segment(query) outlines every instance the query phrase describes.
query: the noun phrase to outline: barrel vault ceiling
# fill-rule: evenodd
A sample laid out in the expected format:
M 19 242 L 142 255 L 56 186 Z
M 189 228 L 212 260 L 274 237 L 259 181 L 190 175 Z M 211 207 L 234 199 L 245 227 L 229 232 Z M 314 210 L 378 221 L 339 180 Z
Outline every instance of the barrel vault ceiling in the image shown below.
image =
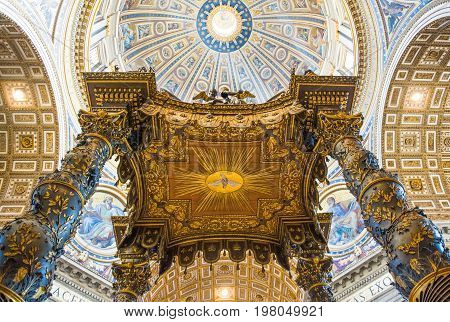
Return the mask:
M 56 169 L 58 162 L 58 135 L 57 114 L 52 91 L 43 63 L 30 40 L 17 25 L 5 16 L 0 15 L 0 227 L 6 222 L 21 215 L 27 210 L 30 194 L 39 177 Z
M 397 173 L 407 189 L 412 205 L 420 207 L 435 220 L 450 218 L 450 97 L 449 92 L 450 70 L 450 20 L 448 17 L 433 22 L 416 35 L 404 52 L 393 75 L 384 109 L 382 136 L 383 165 L 387 170 Z

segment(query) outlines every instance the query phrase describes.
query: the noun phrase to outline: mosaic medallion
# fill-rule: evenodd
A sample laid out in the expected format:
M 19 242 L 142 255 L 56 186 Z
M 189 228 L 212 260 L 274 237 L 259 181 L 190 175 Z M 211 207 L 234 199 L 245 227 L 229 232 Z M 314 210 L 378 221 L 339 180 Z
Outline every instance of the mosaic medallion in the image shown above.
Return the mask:
M 252 30 L 252 18 L 249 10 L 245 4 L 239 0 L 209 0 L 204 3 L 197 16 L 197 30 L 200 37 L 207 46 L 215 51 L 224 53 L 236 51 L 242 47 L 248 40 Z

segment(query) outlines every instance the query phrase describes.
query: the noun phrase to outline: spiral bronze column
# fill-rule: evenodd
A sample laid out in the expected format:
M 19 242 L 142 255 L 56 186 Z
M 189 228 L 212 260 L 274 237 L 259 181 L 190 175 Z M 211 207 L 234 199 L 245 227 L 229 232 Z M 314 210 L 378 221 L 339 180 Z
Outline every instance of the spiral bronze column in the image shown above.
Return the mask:
M 388 267 L 395 280 L 396 286 L 402 295 L 412 301 L 431 300 L 450 301 L 450 252 L 445 246 L 441 232 L 425 214 L 421 209 L 408 206 L 405 187 L 399 181 L 396 176 L 380 168 L 377 159 L 374 154 L 364 148 L 359 135 L 359 131 L 363 118 L 359 115 L 347 115 L 343 113 L 333 114 L 319 113 L 316 152 L 330 155 L 337 160 L 342 169 L 344 178 L 350 191 L 357 199 L 361 206 L 364 222 L 367 229 L 386 251 L 389 260 Z
M 41 179 L 31 195 L 31 205 L 29 211 L 22 217 L 6 225 L 0 232 L 0 301 L 45 301 L 50 295 L 50 290 L 56 267 L 56 261 L 63 253 L 63 247 L 75 233 L 80 220 L 80 212 L 86 200 L 90 198 L 98 184 L 103 166 L 119 145 L 124 144 L 127 134 L 125 123 L 127 113 L 119 113 L 113 114 L 80 112 L 80 123 L 84 132 L 79 136 L 77 146 L 67 153 L 62 162 L 61 169 Z

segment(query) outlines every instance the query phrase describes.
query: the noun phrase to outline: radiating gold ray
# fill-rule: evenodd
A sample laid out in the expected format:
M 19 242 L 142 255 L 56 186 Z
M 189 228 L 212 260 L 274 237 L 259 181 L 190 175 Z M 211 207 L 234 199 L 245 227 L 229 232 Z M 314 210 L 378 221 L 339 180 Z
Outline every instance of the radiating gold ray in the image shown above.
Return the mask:
M 207 192 L 211 190 L 206 186 L 205 181 L 205 175 L 200 173 L 193 172 L 177 169 L 182 174 L 178 176 L 180 177 L 175 178 L 176 185 L 175 187 L 175 191 L 178 196 L 181 197 L 189 196 L 193 194 Z
M 207 172 L 212 173 L 216 171 L 218 171 L 218 156 L 219 152 L 215 149 L 204 149 L 196 147 L 192 148 L 192 149 L 196 158 L 197 156 L 198 159 L 198 164 L 200 167 L 200 173 L 203 167 L 206 173 Z
M 242 188 L 251 192 L 257 191 L 270 196 L 272 192 L 272 185 L 267 183 L 271 183 L 275 181 L 277 177 L 277 171 L 278 171 L 276 167 L 272 166 L 264 169 L 259 169 L 245 175 L 245 184 Z
M 195 213 L 200 213 L 208 209 L 212 209 L 210 207 L 216 204 L 218 198 L 219 200 L 220 198 L 219 193 L 215 192 L 212 191 L 207 188 L 208 191 L 206 193 L 203 198 L 199 203 L 196 209 L 195 208 Z
M 246 172 L 246 169 L 251 170 L 249 169 L 248 168 L 249 164 L 253 156 L 256 152 L 256 148 L 255 147 L 251 147 L 243 150 L 242 153 L 234 153 L 230 149 L 231 157 L 230 166 L 232 170 L 231 171 L 237 172 L 241 171 L 242 172 Z

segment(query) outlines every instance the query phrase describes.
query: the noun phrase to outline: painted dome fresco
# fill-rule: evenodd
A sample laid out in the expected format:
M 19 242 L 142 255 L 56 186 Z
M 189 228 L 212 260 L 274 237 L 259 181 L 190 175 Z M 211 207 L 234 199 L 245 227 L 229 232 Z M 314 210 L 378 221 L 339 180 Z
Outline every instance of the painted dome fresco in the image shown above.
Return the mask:
M 298 74 L 311 69 L 318 74 L 353 75 L 356 69 L 354 51 L 354 32 L 349 11 L 343 0 L 152 0 L 103 0 L 95 8 L 97 15 L 90 31 L 89 58 L 88 71 L 110 71 L 117 65 L 123 71 L 136 70 L 142 67 L 155 69 L 158 87 L 164 89 L 184 101 L 190 101 L 199 91 L 222 90 L 247 90 L 256 96 L 255 102 L 264 102 L 287 87 L 293 67 Z

